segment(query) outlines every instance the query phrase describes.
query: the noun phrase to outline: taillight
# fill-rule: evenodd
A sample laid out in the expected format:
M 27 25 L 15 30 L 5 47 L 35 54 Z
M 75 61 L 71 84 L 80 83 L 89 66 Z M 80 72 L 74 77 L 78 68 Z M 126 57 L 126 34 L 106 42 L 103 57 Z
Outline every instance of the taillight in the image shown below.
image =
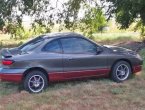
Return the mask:
M 14 63 L 14 61 L 12 60 L 2 60 L 2 64 L 5 65 L 10 65 Z

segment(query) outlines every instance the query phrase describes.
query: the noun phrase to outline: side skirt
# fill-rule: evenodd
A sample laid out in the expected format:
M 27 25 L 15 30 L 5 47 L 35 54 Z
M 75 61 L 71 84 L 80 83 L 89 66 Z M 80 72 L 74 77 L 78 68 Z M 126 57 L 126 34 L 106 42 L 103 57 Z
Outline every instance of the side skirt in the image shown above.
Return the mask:
M 74 71 L 60 72 L 55 72 L 49 73 L 49 80 L 50 82 L 61 81 L 69 80 L 74 79 L 86 78 L 95 77 L 103 77 L 101 76 L 105 77 L 109 76 L 109 74 L 111 70 L 109 69 L 105 69 L 107 68 L 104 69 L 90 70 Z

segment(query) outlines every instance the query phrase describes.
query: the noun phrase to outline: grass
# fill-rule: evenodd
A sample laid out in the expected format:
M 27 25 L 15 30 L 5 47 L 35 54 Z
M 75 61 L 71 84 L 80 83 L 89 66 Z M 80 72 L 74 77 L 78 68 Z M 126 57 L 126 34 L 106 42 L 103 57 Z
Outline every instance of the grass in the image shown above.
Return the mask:
M 46 109 L 53 110 L 76 110 L 80 109 L 91 110 L 95 110 L 97 109 L 102 110 L 106 109 L 109 110 L 120 110 L 140 110 L 144 108 L 145 106 L 144 99 L 145 101 L 145 84 L 144 86 L 145 78 L 143 74 L 142 76 L 138 76 L 123 83 L 117 84 L 108 79 L 93 79 L 81 81 L 66 82 L 54 84 L 50 84 L 49 88 L 45 91 L 43 93 L 37 94 L 30 94 L 26 92 L 18 92 L 14 94 L 9 95 L 9 97 L 5 96 L 1 99 L 0 104 L 1 102 L 1 108 L 7 110 L 21 110 L 19 109 L 28 110 L 35 110 L 33 109 L 40 110 L 48 110 Z
M 95 41 L 105 44 L 113 44 L 111 43 L 115 44 L 124 42 L 129 41 L 140 41 L 139 34 L 138 33 L 130 32 L 125 32 L 123 33 L 99 33 L 95 34 L 94 33 Z
M 116 83 L 109 79 L 91 79 L 79 81 L 75 81 L 56 83 L 50 84 L 48 88 L 46 90 L 39 94 L 30 94 L 23 90 L 20 85 L 12 83 L 5 82 L 1 82 L 0 85 L 0 110 L 35 110 L 33 109 L 40 110 L 82 110 L 80 109 L 87 110 L 144 110 L 145 106 L 144 99 L 145 101 L 145 73 L 144 75 L 145 67 L 145 63 L 144 63 L 143 67 L 143 71 L 142 74 L 140 74 L 128 80 L 123 83 Z M 140 51 L 140 54 L 143 58 L 145 62 L 145 50 L 145 49 L 144 49 Z M 118 39 L 114 37 L 110 37 L 110 42 L 113 42 L 113 39 Z M 129 41 L 130 36 L 129 39 L 126 35 L 122 41 L 125 41 L 126 37 Z M 106 38 L 102 38 L 100 39 L 104 39 L 104 41 L 102 40 L 104 43 L 105 39 Z M 118 41 L 116 42 L 120 42 L 120 40 Z M 104 35 L 105 36 L 108 34 Z
M 107 44 L 105 45 L 112 44 L 117 44 L 128 41 L 138 41 L 140 40 L 138 36 L 140 35 L 138 33 L 130 32 L 126 32 L 124 33 L 100 33 L 94 34 L 94 38 L 95 36 L 94 40 L 99 43 L 102 44 Z M 19 45 L 27 41 L 27 39 L 23 40 L 20 40 L 10 39 L 10 35 L 0 34 L 0 48 L 9 47 L 14 47 Z
M 18 92 L 18 88 L 19 89 L 17 84 L 12 83 L 8 82 L 1 82 L 0 85 L 0 98 L 4 96 Z
M 3 48 L 8 48 L 15 47 L 22 44 L 27 41 L 27 39 L 23 40 L 19 40 L 11 39 L 9 34 L 8 36 L 7 34 L 5 35 L 6 34 L 0 34 L 0 49 Z

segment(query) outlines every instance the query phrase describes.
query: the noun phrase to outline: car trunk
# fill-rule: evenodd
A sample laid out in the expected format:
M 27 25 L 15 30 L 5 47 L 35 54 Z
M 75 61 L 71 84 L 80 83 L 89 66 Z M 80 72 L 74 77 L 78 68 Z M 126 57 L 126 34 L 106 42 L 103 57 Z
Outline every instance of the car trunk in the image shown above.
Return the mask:
M 0 51 L 0 68 L 2 65 L 2 59 L 9 59 L 13 57 L 13 56 L 21 53 L 18 49 L 19 48 L 15 48 L 7 49 L 9 48 L 5 48 L 1 50 Z

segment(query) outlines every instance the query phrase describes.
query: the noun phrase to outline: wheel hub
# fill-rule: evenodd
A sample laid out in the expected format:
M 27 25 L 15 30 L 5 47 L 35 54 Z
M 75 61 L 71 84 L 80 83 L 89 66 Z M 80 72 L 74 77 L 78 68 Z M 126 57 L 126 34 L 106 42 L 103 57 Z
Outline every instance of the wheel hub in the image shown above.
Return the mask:
M 121 71 L 121 75 L 125 75 L 125 71 Z
M 33 84 L 35 87 L 39 87 L 40 83 L 41 82 L 36 81 L 35 80 Z

